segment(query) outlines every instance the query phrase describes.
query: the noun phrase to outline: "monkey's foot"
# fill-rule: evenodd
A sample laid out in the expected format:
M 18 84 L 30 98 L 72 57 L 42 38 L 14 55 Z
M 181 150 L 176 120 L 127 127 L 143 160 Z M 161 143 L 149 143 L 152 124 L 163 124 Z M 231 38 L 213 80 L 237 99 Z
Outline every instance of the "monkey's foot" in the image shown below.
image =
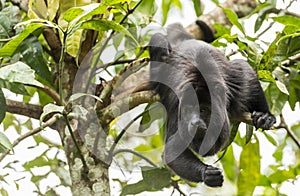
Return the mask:
M 215 167 L 209 166 L 207 166 L 202 172 L 202 178 L 204 183 L 208 186 L 213 187 L 217 187 L 222 186 L 223 180 L 224 182 L 223 176 L 221 170 Z
M 254 111 L 251 116 L 253 120 L 253 123 L 256 129 L 261 128 L 264 130 L 267 130 L 271 128 L 272 126 L 272 125 L 276 123 L 276 119 L 272 114 L 268 113 L 258 112 Z

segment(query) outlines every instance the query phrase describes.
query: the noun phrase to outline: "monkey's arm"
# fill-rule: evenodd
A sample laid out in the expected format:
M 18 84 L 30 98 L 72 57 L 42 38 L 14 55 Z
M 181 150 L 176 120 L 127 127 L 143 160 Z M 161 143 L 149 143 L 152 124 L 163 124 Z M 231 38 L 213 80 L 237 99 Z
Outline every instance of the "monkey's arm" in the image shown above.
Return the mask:
M 178 175 L 184 179 L 194 182 L 204 182 L 207 186 L 214 187 L 222 186 L 223 180 L 223 176 L 221 170 L 215 167 L 205 164 L 198 159 L 190 149 L 186 149 L 179 155 L 176 154 L 176 152 L 180 147 L 182 143 L 178 141 L 178 137 L 174 138 L 171 137 L 166 142 L 164 153 L 164 157 L 165 161 L 170 168 Z

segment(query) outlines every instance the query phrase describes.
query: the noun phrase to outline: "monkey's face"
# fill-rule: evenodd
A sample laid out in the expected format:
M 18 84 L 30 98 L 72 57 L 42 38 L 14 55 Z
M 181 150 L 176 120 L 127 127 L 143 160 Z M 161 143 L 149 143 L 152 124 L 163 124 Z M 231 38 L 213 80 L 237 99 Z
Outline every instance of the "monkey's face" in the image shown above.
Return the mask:
M 182 95 L 179 100 L 179 117 L 180 115 L 179 127 L 183 128 L 186 131 L 190 137 L 195 138 L 199 140 L 203 139 L 206 133 L 207 128 L 209 124 L 211 112 L 211 106 L 209 100 L 205 100 L 200 97 L 204 97 L 204 94 L 200 91 L 195 90 L 185 91 Z

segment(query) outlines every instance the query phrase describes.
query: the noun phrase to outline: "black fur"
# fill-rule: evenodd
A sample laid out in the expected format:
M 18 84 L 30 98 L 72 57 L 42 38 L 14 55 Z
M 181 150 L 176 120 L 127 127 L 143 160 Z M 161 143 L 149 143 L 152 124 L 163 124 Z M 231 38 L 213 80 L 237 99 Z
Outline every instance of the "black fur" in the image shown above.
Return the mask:
M 253 113 L 253 122 L 256 128 L 268 129 L 276 122 L 275 118 L 270 112 L 262 89 L 255 73 L 247 62 L 240 60 L 228 61 L 216 48 L 202 41 L 194 40 L 184 29 L 180 24 L 173 24 L 167 28 L 167 37 L 159 33 L 153 35 L 149 44 L 151 63 L 150 76 L 155 92 L 159 94 L 161 102 L 165 106 L 167 114 L 167 127 L 165 143 L 164 158 L 166 162 L 173 171 L 181 177 L 190 181 L 199 182 L 203 182 L 207 185 L 213 187 L 222 186 L 223 180 L 222 172 L 218 168 L 205 164 L 198 159 L 195 152 L 202 156 L 213 155 L 223 148 L 228 140 L 230 129 L 230 121 L 237 119 L 245 112 Z

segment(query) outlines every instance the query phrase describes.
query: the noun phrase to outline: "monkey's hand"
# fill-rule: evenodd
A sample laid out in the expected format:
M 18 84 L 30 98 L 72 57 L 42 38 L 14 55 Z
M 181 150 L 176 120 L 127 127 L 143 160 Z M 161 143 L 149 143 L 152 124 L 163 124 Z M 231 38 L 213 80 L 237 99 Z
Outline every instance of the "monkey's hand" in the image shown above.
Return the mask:
M 261 128 L 264 130 L 267 130 L 271 128 L 276 122 L 276 118 L 272 114 L 268 113 L 258 112 L 254 111 L 251 116 L 253 120 L 253 123 L 256 129 Z
M 213 187 L 217 187 L 222 186 L 223 180 L 224 182 L 223 176 L 221 170 L 215 167 L 211 166 L 208 165 L 207 167 L 203 167 L 201 170 L 201 173 L 203 181 L 207 186 Z

